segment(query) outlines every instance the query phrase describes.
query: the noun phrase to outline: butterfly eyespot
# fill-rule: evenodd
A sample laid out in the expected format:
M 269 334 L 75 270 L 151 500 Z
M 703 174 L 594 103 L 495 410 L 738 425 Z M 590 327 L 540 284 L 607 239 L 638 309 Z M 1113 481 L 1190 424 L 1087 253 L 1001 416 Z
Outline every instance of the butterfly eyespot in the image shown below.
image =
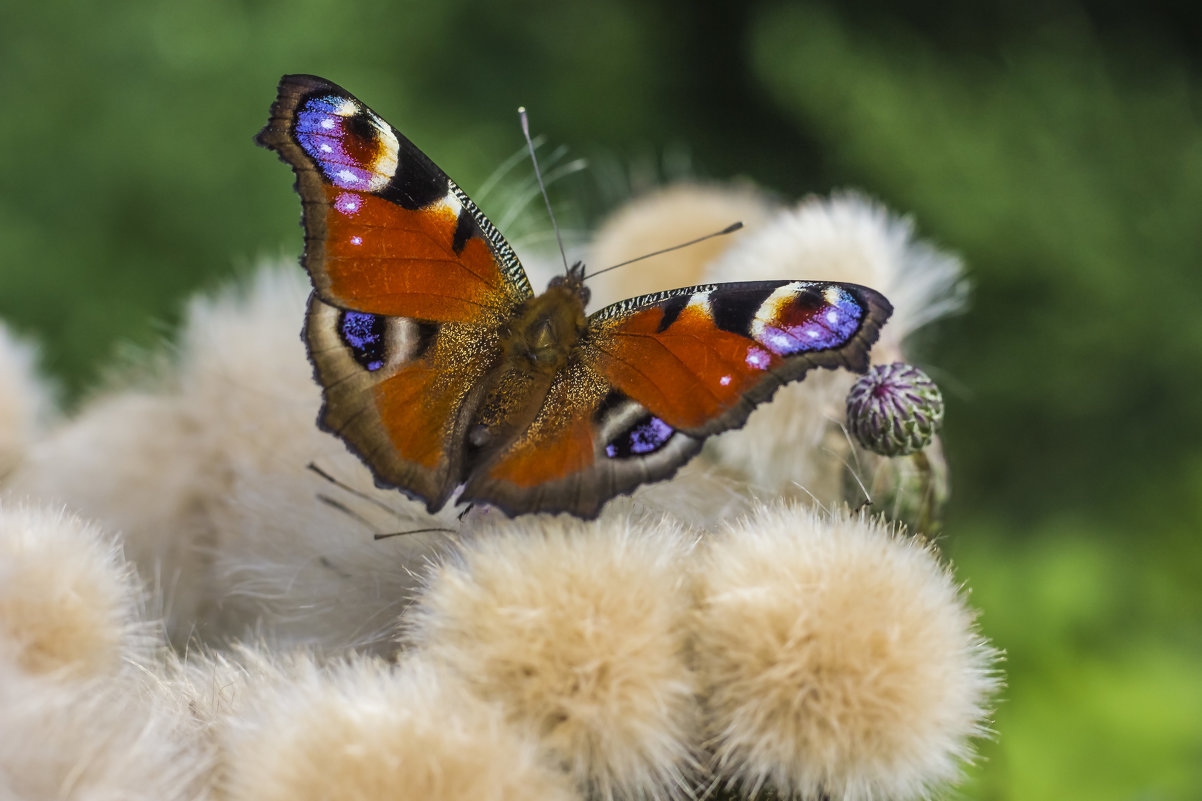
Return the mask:
M 330 95 L 313 95 L 303 102 L 296 112 L 295 133 L 296 141 L 315 162 L 331 183 L 340 188 L 364 191 L 378 191 L 385 187 L 397 171 L 399 144 L 389 128 L 376 120 L 371 112 L 346 98 Z
M 830 286 L 820 288 L 798 284 L 787 285 L 766 300 L 756 321 L 752 324 L 751 333 L 756 340 L 774 354 L 780 356 L 838 348 L 846 344 L 860 327 L 864 313 L 862 305 L 842 287 Z
M 606 446 L 605 453 L 611 458 L 618 458 L 634 456 L 644 456 L 663 448 L 677 431 L 658 417 L 648 414 L 641 417 L 611 440 Z
M 385 334 L 387 327 L 386 319 L 378 315 L 349 311 L 342 311 L 338 323 L 338 330 L 342 340 L 350 350 L 356 362 L 370 372 L 378 370 L 384 365 L 386 358 Z

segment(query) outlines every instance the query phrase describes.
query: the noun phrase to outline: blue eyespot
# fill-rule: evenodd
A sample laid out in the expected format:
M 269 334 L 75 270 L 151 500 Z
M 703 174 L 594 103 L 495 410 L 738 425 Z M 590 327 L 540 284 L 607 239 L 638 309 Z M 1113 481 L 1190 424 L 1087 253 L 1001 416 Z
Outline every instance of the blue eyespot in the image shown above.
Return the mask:
M 828 286 L 819 296 L 803 294 L 781 309 L 777 320 L 770 324 L 765 324 L 756 339 L 775 354 L 784 356 L 802 352 L 822 350 L 840 347 L 849 341 L 859 328 L 864 314 L 864 308 L 849 292 L 838 286 Z
M 646 455 L 662 448 L 677 431 L 659 418 L 648 414 L 636 421 L 607 444 L 605 453 L 611 458 L 619 458 Z
M 349 311 L 341 311 L 338 327 L 341 339 L 350 349 L 355 360 L 368 371 L 375 371 L 383 367 L 386 357 L 385 335 L 386 331 L 386 318 L 374 314 Z
M 375 143 L 365 143 L 350 131 L 351 117 L 359 111 L 346 98 L 330 97 L 311 97 L 296 114 L 295 133 L 298 143 L 319 166 L 329 181 L 343 189 L 370 190 L 373 176 L 370 170 L 370 162 L 364 164 L 362 149 Z

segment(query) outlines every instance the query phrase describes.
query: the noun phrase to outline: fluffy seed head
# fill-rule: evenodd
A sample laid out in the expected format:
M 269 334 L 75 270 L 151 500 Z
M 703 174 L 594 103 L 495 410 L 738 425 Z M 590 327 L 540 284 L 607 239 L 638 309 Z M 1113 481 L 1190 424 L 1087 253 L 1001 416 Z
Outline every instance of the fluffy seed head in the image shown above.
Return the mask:
M 122 534 L 126 553 L 157 592 L 171 637 L 181 646 L 191 638 L 219 642 L 254 633 L 276 639 L 335 648 L 351 645 L 393 649 L 394 621 L 415 581 L 410 567 L 424 557 L 430 538 L 401 537 L 378 544 L 371 533 L 430 527 L 430 517 L 396 492 L 375 489 L 367 470 L 338 439 L 313 425 L 322 400 L 298 334 L 309 287 L 304 273 L 291 264 L 264 267 L 248 280 L 190 303 L 172 365 L 163 364 L 152 379 L 94 399 L 77 417 L 35 445 L 8 484 L 13 492 L 59 503 Z M 395 518 L 331 486 L 305 467 L 311 462 L 399 510 Z M 364 524 L 318 500 L 321 494 L 333 496 L 371 520 Z
M 958 775 L 960 762 L 971 755 L 969 739 L 984 732 L 987 701 L 997 682 L 991 668 L 997 654 L 975 633 L 974 616 L 930 546 L 858 517 L 829 517 L 799 509 L 766 510 L 710 543 L 699 568 L 695 626 L 697 660 L 718 777 L 752 790 L 768 785 L 786 796 L 870 801 L 917 798 Z
M 146 678 L 153 666 L 149 664 L 120 676 L 33 675 L 0 658 L 0 797 L 7 799 L 86 799 L 90 801 L 154 801 L 207 798 L 203 791 L 209 769 L 208 754 L 187 736 L 181 736 L 181 729 L 188 729 L 188 718 L 172 705 L 161 703 Z
M 349 645 L 393 649 L 393 624 L 415 582 L 411 567 L 422 560 L 433 538 L 416 536 L 373 542 L 373 531 L 401 531 L 438 525 L 398 492 L 374 488 L 370 474 L 339 439 L 314 425 L 322 397 L 298 334 L 309 289 L 304 273 L 292 265 L 262 268 L 251 280 L 190 304 L 179 350 L 179 396 L 174 403 L 187 413 L 209 453 L 193 484 L 210 527 L 209 600 L 214 610 L 209 636 L 244 636 L 251 630 L 278 641 L 337 649 Z M 306 467 L 310 462 L 397 510 L 396 518 L 324 481 Z M 371 521 L 364 523 L 322 502 L 318 496 L 329 496 Z
M 852 436 L 864 447 L 876 453 L 887 456 L 905 455 L 921 450 L 930 444 L 941 426 L 944 412 L 943 400 L 938 386 L 917 367 L 901 362 L 886 365 L 877 365 L 855 382 L 847 397 L 847 425 Z
M 210 584 L 204 552 L 212 543 L 199 491 L 209 480 L 213 462 L 190 417 L 170 397 L 137 388 L 93 399 L 72 419 L 31 448 L 28 458 L 9 483 L 12 494 L 63 506 L 120 534 L 125 555 L 138 569 L 143 581 L 156 590 L 155 606 L 168 612 L 168 627 L 181 645 L 202 619 Z
M 461 557 L 437 568 L 411 620 L 411 638 L 434 663 L 454 671 L 484 697 L 501 702 L 512 720 L 531 730 L 566 769 L 581 790 L 607 800 L 617 795 L 664 798 L 687 788 L 695 733 L 693 679 L 685 658 L 688 601 L 683 566 L 691 544 L 667 525 L 638 526 L 610 514 L 594 525 L 556 518 L 527 518 L 483 534 L 463 550 Z
M 79 677 L 113 674 L 125 658 L 135 655 L 146 644 L 137 624 L 139 589 L 116 544 L 93 526 L 62 511 L 0 503 L 0 659 L 9 659 L 29 674 L 60 674 Z
M 428 667 L 412 662 L 397 668 L 378 661 L 358 660 L 326 670 L 309 661 L 293 665 L 274 682 L 258 667 L 255 682 L 243 688 L 240 714 L 228 721 L 221 748 L 226 757 L 224 797 L 232 801 L 376 801 L 380 799 L 458 801 L 540 799 L 567 801 L 573 797 L 564 777 L 541 762 L 541 755 L 533 741 L 504 723 L 504 713 Z

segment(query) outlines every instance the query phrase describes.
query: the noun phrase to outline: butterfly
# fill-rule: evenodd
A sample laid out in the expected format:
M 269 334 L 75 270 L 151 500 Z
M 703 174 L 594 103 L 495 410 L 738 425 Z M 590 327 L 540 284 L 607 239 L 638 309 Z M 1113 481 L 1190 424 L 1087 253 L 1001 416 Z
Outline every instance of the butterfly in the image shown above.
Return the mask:
M 421 150 L 345 89 L 317 76 L 289 75 L 282 78 L 269 120 L 255 139 L 292 167 L 301 199 L 305 244 L 302 262 L 313 282 L 302 335 L 324 397 L 318 425 L 336 435 L 370 468 L 378 485 L 397 488 L 435 512 L 452 500 L 493 505 L 509 515 L 555 511 L 593 519 L 609 499 L 675 473 L 711 435 L 741 426 L 755 406 L 814 367 L 866 370 L 869 350 L 893 308 L 880 293 L 856 284 L 807 281 L 764 281 L 698 285 L 624 300 L 588 314 L 584 267 L 578 262 L 536 296 L 514 251 L 484 213 Z

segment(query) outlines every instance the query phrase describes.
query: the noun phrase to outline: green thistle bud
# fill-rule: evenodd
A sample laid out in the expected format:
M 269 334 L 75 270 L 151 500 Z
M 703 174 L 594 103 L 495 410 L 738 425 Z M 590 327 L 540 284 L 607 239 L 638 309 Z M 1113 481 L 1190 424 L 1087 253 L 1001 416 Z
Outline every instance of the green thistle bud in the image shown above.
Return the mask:
M 918 368 L 901 361 L 888 365 L 875 366 L 854 384 L 847 397 L 847 424 L 853 438 L 866 449 L 885 456 L 900 456 L 920 451 L 931 443 L 943 420 L 944 406 L 938 386 Z

